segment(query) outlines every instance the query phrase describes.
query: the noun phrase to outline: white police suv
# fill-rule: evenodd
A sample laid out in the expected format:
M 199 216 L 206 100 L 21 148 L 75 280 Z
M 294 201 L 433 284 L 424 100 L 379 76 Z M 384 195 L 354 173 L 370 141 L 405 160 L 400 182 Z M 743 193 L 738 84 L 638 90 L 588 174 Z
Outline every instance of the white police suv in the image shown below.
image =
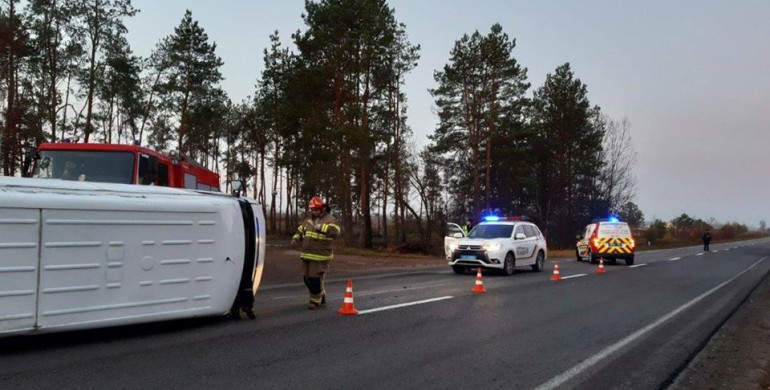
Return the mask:
M 536 225 L 530 222 L 524 221 L 519 217 L 504 217 L 488 216 L 465 236 L 459 226 L 453 223 L 447 224 L 447 235 L 445 239 L 445 253 L 449 264 L 456 273 L 463 274 L 469 269 L 474 269 L 480 267 L 499 270 L 506 275 L 512 275 L 515 267 L 529 266 L 535 271 L 542 271 L 547 257 L 547 248 L 545 238 Z

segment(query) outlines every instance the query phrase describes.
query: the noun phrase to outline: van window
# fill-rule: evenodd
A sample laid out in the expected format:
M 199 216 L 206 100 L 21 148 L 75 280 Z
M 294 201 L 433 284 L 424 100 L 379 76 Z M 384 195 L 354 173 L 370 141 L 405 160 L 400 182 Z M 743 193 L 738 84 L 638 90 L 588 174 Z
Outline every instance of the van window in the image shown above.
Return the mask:
M 620 223 L 600 223 L 599 226 L 598 237 L 608 237 L 612 238 L 619 237 L 630 237 L 631 235 L 629 227 L 627 223 L 622 222 Z

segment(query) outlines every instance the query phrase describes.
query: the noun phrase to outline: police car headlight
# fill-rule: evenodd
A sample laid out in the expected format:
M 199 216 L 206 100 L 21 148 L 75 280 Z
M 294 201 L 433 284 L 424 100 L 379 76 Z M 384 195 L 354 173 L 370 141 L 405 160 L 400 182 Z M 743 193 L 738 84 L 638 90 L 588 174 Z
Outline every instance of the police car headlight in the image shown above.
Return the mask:
M 458 248 L 458 244 L 456 243 L 450 243 L 448 247 L 450 251 L 454 251 Z
M 496 251 L 500 249 L 502 244 L 493 242 L 483 243 L 483 249 L 487 251 Z

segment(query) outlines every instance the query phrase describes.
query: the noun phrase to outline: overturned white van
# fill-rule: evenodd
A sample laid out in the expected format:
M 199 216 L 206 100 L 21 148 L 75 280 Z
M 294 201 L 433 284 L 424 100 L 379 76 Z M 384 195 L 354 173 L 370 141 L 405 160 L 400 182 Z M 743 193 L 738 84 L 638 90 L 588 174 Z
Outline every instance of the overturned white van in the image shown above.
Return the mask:
M 261 279 L 265 247 L 265 224 L 261 207 L 255 201 L 220 194 L 199 192 L 171 188 L 4 177 L 0 177 L 0 336 L 6 335 L 90 328 L 201 316 L 221 315 L 250 306 Z

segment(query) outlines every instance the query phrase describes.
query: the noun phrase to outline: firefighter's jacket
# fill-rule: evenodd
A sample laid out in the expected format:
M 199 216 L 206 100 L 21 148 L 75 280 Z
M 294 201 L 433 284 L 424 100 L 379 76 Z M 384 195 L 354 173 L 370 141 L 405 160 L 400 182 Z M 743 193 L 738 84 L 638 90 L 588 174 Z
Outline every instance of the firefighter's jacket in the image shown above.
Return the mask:
M 298 227 L 296 234 L 293 236 L 293 240 L 302 241 L 302 246 L 300 255 L 301 259 L 315 261 L 329 261 L 333 259 L 332 247 L 331 246 L 333 240 L 340 235 L 341 230 L 336 220 L 329 212 L 325 212 L 317 217 L 311 216 L 304 220 L 302 224 Z

